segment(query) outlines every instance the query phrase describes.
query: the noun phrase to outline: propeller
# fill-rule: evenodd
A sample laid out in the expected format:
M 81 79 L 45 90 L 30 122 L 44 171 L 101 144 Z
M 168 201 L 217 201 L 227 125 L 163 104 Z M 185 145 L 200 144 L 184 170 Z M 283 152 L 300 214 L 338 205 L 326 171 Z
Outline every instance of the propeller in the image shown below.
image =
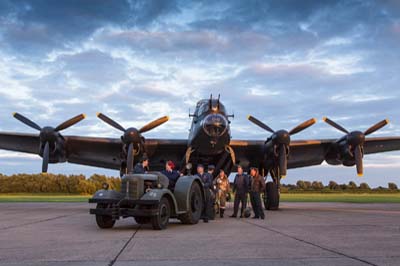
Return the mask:
M 359 131 L 354 131 L 350 132 L 346 129 L 337 123 L 327 117 L 323 117 L 323 121 L 327 123 L 338 130 L 346 134 L 346 140 L 348 144 L 351 147 L 350 151 L 355 161 L 356 167 L 357 172 L 358 176 L 363 176 L 363 146 L 365 142 L 365 137 L 375 132 L 388 124 L 390 120 L 385 119 L 375 124 L 363 132 Z
M 47 126 L 42 128 L 37 124 L 31 120 L 24 116 L 18 113 L 13 113 L 14 118 L 20 121 L 26 125 L 39 131 L 40 131 L 39 137 L 40 139 L 41 147 L 43 147 L 43 151 L 42 158 L 43 158 L 42 165 L 42 172 L 47 173 L 49 161 L 50 149 L 50 144 L 52 144 L 56 147 L 55 143 L 57 140 L 59 135 L 59 131 L 64 130 L 76 124 L 85 118 L 86 116 L 83 114 L 78 115 L 60 124 L 55 128 Z
M 277 155 L 278 159 L 280 174 L 282 177 L 286 177 L 287 167 L 287 157 L 290 141 L 290 136 L 294 135 L 304 130 L 317 122 L 316 118 L 312 118 L 298 125 L 289 131 L 281 130 L 275 131 L 267 125 L 256 118 L 250 115 L 249 114 L 248 120 L 265 130 L 272 133 L 271 140 L 273 144 L 276 148 L 275 153 Z
M 128 173 L 132 173 L 133 169 L 134 157 L 137 152 L 138 154 L 138 149 L 135 149 L 134 145 L 140 145 L 142 142 L 142 138 L 141 134 L 149 131 L 163 124 L 169 120 L 169 116 L 164 116 L 155 120 L 150 122 L 139 129 L 132 127 L 126 129 L 117 122 L 109 117 L 101 113 L 97 113 L 97 117 L 106 123 L 115 128 L 125 133 L 120 137 L 124 144 L 128 145 L 127 158 L 127 169 Z

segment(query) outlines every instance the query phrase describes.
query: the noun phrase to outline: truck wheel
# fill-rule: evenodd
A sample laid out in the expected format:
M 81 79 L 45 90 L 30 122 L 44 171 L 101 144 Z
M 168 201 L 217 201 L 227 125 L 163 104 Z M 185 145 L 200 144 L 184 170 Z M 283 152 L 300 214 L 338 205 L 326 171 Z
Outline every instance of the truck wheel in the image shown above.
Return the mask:
M 198 183 L 194 182 L 191 187 L 190 191 L 189 192 L 189 210 L 184 214 L 179 216 L 178 219 L 184 224 L 197 224 L 200 218 L 202 213 L 204 200 L 202 194 L 201 189 Z
M 113 220 L 111 216 L 100 215 L 96 215 L 96 222 L 99 228 L 106 229 L 111 228 L 114 226 L 115 222 L 115 220 Z M 97 204 L 96 209 L 103 209 L 107 208 L 107 205 L 101 204 Z
M 265 205 L 265 209 L 268 210 L 278 210 L 279 206 L 279 198 L 280 198 L 278 189 L 277 185 L 273 182 L 267 182 L 266 186 Z
M 151 222 L 151 218 L 149 217 L 134 217 L 135 220 L 137 224 L 147 224 Z
M 151 218 L 152 226 L 154 230 L 159 230 L 166 229 L 167 225 L 168 225 L 171 212 L 169 201 L 166 197 L 162 197 L 160 201 L 158 208 L 158 215 Z

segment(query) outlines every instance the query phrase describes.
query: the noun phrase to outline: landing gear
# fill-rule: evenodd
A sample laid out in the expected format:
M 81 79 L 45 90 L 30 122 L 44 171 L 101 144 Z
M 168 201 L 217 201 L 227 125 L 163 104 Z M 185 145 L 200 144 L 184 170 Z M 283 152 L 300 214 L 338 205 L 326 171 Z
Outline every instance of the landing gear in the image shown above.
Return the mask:
M 280 194 L 280 176 L 279 169 L 277 166 L 275 169 L 271 169 L 270 172 L 273 182 L 267 182 L 266 187 L 266 189 L 264 197 L 264 205 L 266 210 L 278 210 L 279 208 Z
M 267 182 L 266 187 L 266 194 L 264 197 L 264 201 L 265 209 L 268 210 L 277 210 L 279 209 L 279 205 L 280 195 L 277 184 L 276 184 L 273 182 Z

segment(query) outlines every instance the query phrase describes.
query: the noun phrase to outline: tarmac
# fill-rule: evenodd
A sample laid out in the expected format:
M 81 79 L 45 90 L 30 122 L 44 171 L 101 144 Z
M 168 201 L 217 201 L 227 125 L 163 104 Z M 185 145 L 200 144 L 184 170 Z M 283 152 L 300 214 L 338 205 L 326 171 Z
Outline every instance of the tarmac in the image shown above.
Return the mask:
M 113 229 L 103 230 L 96 226 L 95 217 L 87 213 L 91 205 L 87 203 L 0 203 L 0 265 L 57 265 L 63 266 L 86 265 L 92 266 L 153 265 L 161 266 L 202 265 L 336 265 L 400 265 L 400 204 L 358 204 L 324 203 L 281 203 L 281 211 L 266 211 L 266 220 L 242 219 L 225 218 L 195 225 L 182 225 L 178 220 L 172 220 L 167 230 L 153 231 L 150 226 L 139 226 L 130 218 L 118 221 Z M 229 208 L 226 216 L 232 214 Z

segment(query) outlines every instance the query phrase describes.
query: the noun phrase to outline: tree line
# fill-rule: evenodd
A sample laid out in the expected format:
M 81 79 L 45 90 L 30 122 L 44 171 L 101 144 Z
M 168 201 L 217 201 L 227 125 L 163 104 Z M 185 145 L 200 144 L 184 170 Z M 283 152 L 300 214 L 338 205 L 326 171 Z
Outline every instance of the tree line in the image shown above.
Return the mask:
M 362 192 L 360 193 L 367 192 L 400 192 L 397 185 L 393 182 L 389 182 L 387 187 L 378 186 L 380 187 L 371 188 L 366 182 L 363 182 L 358 185 L 355 182 L 351 181 L 347 184 L 339 184 L 335 181 L 331 181 L 326 185 L 319 181 L 312 181 L 314 182 L 300 180 L 293 184 L 283 184 L 281 188 L 281 192 L 306 192 L 304 191 L 310 192 L 314 191 L 323 192 L 355 192 L 353 193 Z
M 0 193 L 56 193 L 79 194 L 92 194 L 96 191 L 102 188 L 102 183 L 108 183 L 111 189 L 120 190 L 120 177 L 110 177 L 103 175 L 94 174 L 87 179 L 85 175 L 72 175 L 52 174 L 48 174 L 26 174 L 4 175 L 0 174 Z M 400 192 L 396 183 L 389 182 L 387 187 L 381 187 L 371 188 L 368 184 L 364 182 L 357 186 L 355 182 L 351 181 L 347 184 L 339 184 L 332 180 L 326 185 L 319 181 L 306 181 L 300 180 L 293 184 L 282 184 L 281 188 L 281 192 L 319 192 L 347 192 L 352 193 L 375 192 Z
M 92 194 L 96 191 L 102 188 L 103 183 L 108 183 L 111 189 L 120 190 L 120 178 L 110 177 L 95 174 L 87 178 L 83 175 L 39 174 L 28 174 L 4 175 L 0 174 L 0 193 L 56 193 L 79 194 Z

